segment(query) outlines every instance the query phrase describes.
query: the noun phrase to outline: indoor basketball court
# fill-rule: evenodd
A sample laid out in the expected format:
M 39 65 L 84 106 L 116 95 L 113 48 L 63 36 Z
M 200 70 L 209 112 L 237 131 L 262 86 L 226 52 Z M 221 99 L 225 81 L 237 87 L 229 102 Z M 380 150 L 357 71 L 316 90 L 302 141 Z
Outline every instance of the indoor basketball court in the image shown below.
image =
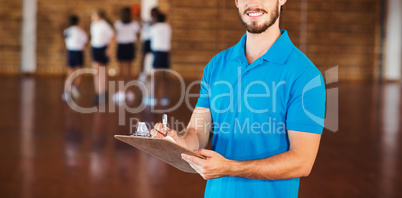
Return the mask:
M 80 1 L 24 0 L 18 1 L 0 0 L 0 109 L 0 197 L 8 198 L 59 197 L 137 197 L 144 198 L 177 197 L 205 197 L 207 182 L 199 173 L 186 173 L 155 157 L 114 138 L 115 135 L 133 136 L 139 133 L 138 124 L 143 121 L 150 131 L 156 123 L 163 123 L 162 115 L 167 113 L 166 126 L 177 131 L 185 130 L 196 106 L 208 71 L 204 69 L 215 55 L 235 45 L 246 32 L 239 18 L 235 0 L 207 1 L 181 0 L 126 0 Z M 402 65 L 402 2 L 398 0 L 288 0 L 282 7 L 280 18 L 280 29 L 285 29 L 294 45 L 311 60 L 324 78 L 320 85 L 325 87 L 325 119 L 318 151 L 313 168 L 307 177 L 301 177 L 297 196 L 309 198 L 334 197 L 370 197 L 387 198 L 402 197 L 402 170 L 402 103 L 401 69 Z M 117 34 L 114 22 L 120 19 L 122 8 L 128 8 L 131 13 L 130 20 L 137 21 L 142 30 L 148 20 L 152 26 L 159 23 L 167 24 L 171 29 L 171 39 L 169 45 L 169 71 L 160 75 L 155 73 L 155 63 L 165 53 L 143 52 L 144 33 L 138 29 L 133 45 L 135 50 L 127 72 L 123 71 L 117 52 L 120 46 L 116 43 L 111 45 L 106 65 L 94 70 L 93 17 L 94 10 L 103 10 L 113 30 Z M 78 25 L 87 36 L 88 41 L 83 43 L 81 67 L 71 75 L 67 75 L 69 58 L 64 32 L 68 27 L 72 14 L 80 19 Z M 206 149 L 218 149 L 216 141 L 227 136 L 215 136 L 219 127 L 214 126 Z M 66 89 L 78 76 L 82 79 L 78 87 L 79 94 L 65 96 Z M 103 94 L 94 82 L 95 72 L 102 72 L 106 77 Z M 278 1 L 274 0 L 238 0 L 242 2 L 260 4 Z M 159 8 L 155 23 L 152 8 Z M 237 84 L 232 93 L 240 94 L 240 98 L 248 93 L 237 93 Z M 260 197 L 251 191 L 248 197 Z M 225 76 L 217 71 L 216 78 Z M 120 80 L 124 72 L 128 79 Z M 122 99 L 117 93 L 123 89 Z M 249 144 L 240 144 L 246 150 Z M 228 187 L 227 192 L 238 190 Z M 277 95 L 268 93 L 268 98 Z M 211 100 L 211 105 L 220 100 Z M 226 197 L 218 194 L 211 197 Z M 230 150 L 232 146 L 228 145 L 224 148 Z M 212 114 L 213 121 L 218 119 Z M 269 126 L 275 125 L 275 119 Z

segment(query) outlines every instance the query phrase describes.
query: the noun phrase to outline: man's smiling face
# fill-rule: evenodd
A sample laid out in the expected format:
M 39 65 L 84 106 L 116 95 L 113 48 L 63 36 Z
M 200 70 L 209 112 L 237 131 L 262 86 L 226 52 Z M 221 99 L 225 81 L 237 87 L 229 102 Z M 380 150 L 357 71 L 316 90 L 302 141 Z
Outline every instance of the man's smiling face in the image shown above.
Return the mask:
M 280 14 L 279 11 L 279 0 L 236 0 L 236 5 L 239 11 L 239 17 L 244 26 L 249 33 L 253 33 L 258 34 L 264 32 L 275 23 L 278 19 Z

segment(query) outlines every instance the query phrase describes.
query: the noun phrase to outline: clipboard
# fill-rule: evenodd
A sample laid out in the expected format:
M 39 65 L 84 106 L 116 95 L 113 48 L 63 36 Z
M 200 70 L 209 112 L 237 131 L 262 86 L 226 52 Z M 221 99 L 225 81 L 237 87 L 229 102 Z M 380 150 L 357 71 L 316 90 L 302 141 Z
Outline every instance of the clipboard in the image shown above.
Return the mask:
M 165 139 L 133 136 L 115 135 L 114 137 L 119 140 L 128 144 L 142 151 L 167 163 L 184 172 L 191 173 L 197 173 L 188 163 L 181 158 L 181 154 L 183 153 L 205 159 L 205 156 L 200 155 L 171 141 Z

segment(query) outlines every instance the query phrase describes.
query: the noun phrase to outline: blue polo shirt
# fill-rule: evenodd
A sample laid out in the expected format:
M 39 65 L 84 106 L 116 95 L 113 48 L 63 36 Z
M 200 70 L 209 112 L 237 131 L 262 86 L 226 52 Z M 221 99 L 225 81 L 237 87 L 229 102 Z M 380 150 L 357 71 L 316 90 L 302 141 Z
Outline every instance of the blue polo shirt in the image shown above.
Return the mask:
M 251 64 L 248 64 L 245 54 L 246 35 L 234 46 L 216 55 L 205 67 L 201 83 L 200 96 L 196 106 L 210 109 L 213 122 L 213 132 L 212 149 L 228 159 L 235 160 L 252 160 L 265 158 L 285 152 L 289 150 L 289 142 L 287 131 L 292 130 L 318 134 L 322 134 L 325 110 L 325 85 L 321 73 L 305 55 L 292 44 L 286 31 L 281 30 L 281 35 L 266 53 Z M 276 197 L 281 198 L 298 196 L 299 178 L 279 180 L 259 180 L 236 177 L 223 177 L 215 179 L 208 180 L 204 197 Z

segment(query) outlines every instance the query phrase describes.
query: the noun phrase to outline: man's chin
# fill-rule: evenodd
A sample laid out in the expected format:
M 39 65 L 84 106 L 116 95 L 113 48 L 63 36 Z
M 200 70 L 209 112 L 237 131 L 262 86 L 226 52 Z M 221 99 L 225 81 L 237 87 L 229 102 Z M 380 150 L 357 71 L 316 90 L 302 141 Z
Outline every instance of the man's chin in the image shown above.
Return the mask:
M 262 17 L 261 20 L 250 20 L 246 18 L 242 17 L 239 17 L 243 25 L 247 31 L 247 32 L 255 34 L 259 34 L 265 32 L 272 24 L 269 23 L 269 21 L 264 21 L 264 20 Z
M 246 29 L 249 33 L 258 34 L 265 32 L 269 27 L 265 24 L 261 25 L 248 25 L 246 28 Z

